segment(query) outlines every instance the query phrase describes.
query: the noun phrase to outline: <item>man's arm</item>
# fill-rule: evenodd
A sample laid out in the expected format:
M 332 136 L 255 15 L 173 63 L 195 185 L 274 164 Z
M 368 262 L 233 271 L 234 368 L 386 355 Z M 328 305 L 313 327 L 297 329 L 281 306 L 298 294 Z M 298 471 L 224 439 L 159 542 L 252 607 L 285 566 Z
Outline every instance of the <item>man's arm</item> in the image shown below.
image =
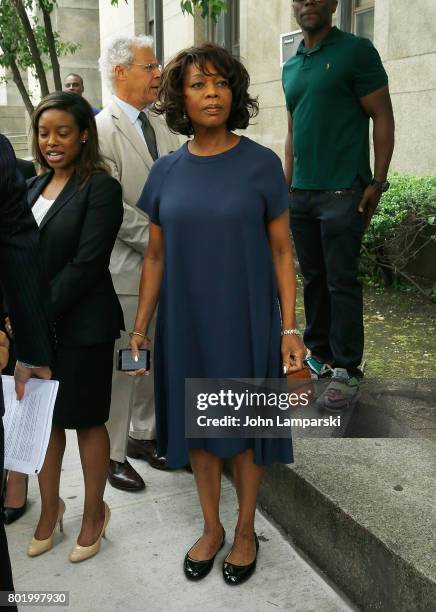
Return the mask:
M 392 105 L 388 85 L 360 99 L 361 104 L 366 113 L 372 118 L 373 122 L 374 162 L 374 178 L 381 183 L 386 181 L 391 160 L 394 148 L 394 139 L 395 125 Z
M 149 221 L 147 216 L 139 209 L 136 206 L 128 204 L 123 198 L 123 210 L 124 208 L 123 220 L 117 236 L 118 239 L 137 252 L 144 257 L 147 246 L 149 237 Z M 121 183 L 117 166 L 114 161 L 105 156 L 105 161 L 110 169 L 111 175 Z
M 23 179 L 18 179 L 11 194 L 2 194 L 0 207 L 0 255 L 1 267 L 0 274 L 2 289 L 5 297 L 12 326 L 18 359 L 31 364 L 48 365 L 52 363 L 52 349 L 49 318 L 48 288 L 44 293 L 46 286 L 43 277 L 39 251 L 39 236 L 37 227 L 30 209 L 27 204 L 25 185 Z
M 284 170 L 287 184 L 289 189 L 292 183 L 293 169 L 293 147 L 292 124 L 292 117 L 289 110 L 287 114 L 288 118 L 288 130 L 285 143 L 285 159 Z
M 125 201 L 123 196 L 123 207 L 124 211 L 122 224 L 118 233 L 117 238 L 133 250 L 137 252 L 143 257 L 147 247 L 149 236 L 149 221 L 147 216 L 139 209 L 135 206 L 136 202 L 132 205 Z M 111 131 L 112 126 L 107 124 L 107 117 L 102 121 L 99 116 L 97 121 L 98 133 L 100 150 L 110 170 L 112 176 L 118 180 L 122 186 L 120 165 L 116 157 L 114 149 L 113 135 Z
M 391 100 L 388 86 L 385 86 L 361 98 L 360 102 L 365 112 L 372 118 L 373 122 L 374 162 L 374 179 L 379 182 L 385 182 L 387 178 L 390 164 L 394 148 L 394 142 L 395 124 Z M 359 211 L 363 213 L 366 209 L 368 215 L 367 224 L 369 225 L 373 214 L 380 200 L 382 194 L 374 186 L 369 185 L 366 189 L 359 205 Z

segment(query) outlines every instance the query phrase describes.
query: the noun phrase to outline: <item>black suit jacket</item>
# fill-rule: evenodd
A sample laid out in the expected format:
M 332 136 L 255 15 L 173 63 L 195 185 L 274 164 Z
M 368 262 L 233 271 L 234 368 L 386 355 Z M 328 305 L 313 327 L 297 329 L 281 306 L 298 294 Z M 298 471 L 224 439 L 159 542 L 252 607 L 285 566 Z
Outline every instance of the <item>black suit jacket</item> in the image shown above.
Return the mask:
M 34 164 L 32 161 L 30 161 L 18 158 L 17 159 L 17 167 L 25 179 L 29 179 L 37 175 Z
M 16 170 L 16 161 L 13 149 L 7 138 L 0 134 L 0 284 L 9 306 L 9 313 L 13 327 L 18 358 L 23 361 L 42 366 L 52 365 L 52 336 L 44 294 L 43 278 L 38 249 L 38 230 L 26 200 L 26 188 L 23 177 Z M 13 582 L 3 521 L 0 520 L 0 590 L 13 590 Z M 3 472 L 4 448 L 4 435 L 2 418 L 4 411 L 4 403 L 0 376 L 0 476 Z
M 26 186 L 23 178 L 16 170 L 15 157 L 9 141 L 0 133 L 0 282 L 2 291 L 8 303 L 8 311 L 14 332 L 14 336 L 17 358 L 22 361 L 41 366 L 51 365 L 53 358 L 53 337 L 51 331 L 48 303 L 44 283 L 38 245 L 39 238 L 37 226 L 26 200 Z M 2 414 L 3 402 L 1 397 L 0 412 Z
M 85 346 L 108 342 L 120 336 L 120 329 L 124 329 L 123 314 L 113 286 L 109 268 L 110 255 L 123 217 L 122 192 L 120 184 L 107 174 L 100 172 L 92 176 L 81 189 L 74 173 L 52 205 L 40 224 L 40 249 L 44 267 L 50 283 L 52 311 L 58 343 L 68 346 Z M 32 207 L 52 176 L 52 171 L 28 180 L 28 203 Z

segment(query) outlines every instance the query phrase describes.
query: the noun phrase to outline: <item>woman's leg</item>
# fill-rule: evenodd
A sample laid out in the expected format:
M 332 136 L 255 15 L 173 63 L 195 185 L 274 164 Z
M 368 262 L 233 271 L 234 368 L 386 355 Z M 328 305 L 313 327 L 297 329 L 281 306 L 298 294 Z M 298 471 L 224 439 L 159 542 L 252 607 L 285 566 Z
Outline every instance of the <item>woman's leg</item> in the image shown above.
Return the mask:
M 84 510 L 81 530 L 77 541 L 80 546 L 89 546 L 95 543 L 101 532 L 104 523 L 105 513 L 103 499 L 109 465 L 110 449 L 109 437 L 105 425 L 76 430 L 84 478 L 85 490 Z
M 59 488 L 62 462 L 66 441 L 64 429 L 56 425 L 53 425 L 47 452 L 43 466 L 38 476 L 39 485 L 41 497 L 41 512 L 39 521 L 34 535 L 36 539 L 41 540 L 49 538 L 53 531 L 58 517 L 59 503 Z
M 263 468 L 255 464 L 253 460 L 253 449 L 248 450 L 236 456 L 233 460 L 233 473 L 234 481 L 239 503 L 239 512 L 232 549 L 226 560 L 236 565 L 248 565 L 255 559 L 256 551 L 254 537 L 254 525 L 256 505 L 259 488 L 263 472 Z
M 19 472 L 11 471 L 8 472 L 6 492 L 4 502 L 4 506 L 10 508 L 20 508 L 26 503 L 26 495 L 27 489 L 26 485 L 27 479 L 26 475 Z
M 221 489 L 221 476 L 223 464 L 222 459 L 202 449 L 195 449 L 190 451 L 190 460 L 193 473 L 195 477 L 198 493 L 204 519 L 204 525 L 203 534 L 197 543 L 193 546 L 189 552 L 189 557 L 194 560 L 206 560 L 212 558 L 216 553 L 222 541 L 223 533 L 223 528 L 220 521 L 219 512 L 219 505 Z

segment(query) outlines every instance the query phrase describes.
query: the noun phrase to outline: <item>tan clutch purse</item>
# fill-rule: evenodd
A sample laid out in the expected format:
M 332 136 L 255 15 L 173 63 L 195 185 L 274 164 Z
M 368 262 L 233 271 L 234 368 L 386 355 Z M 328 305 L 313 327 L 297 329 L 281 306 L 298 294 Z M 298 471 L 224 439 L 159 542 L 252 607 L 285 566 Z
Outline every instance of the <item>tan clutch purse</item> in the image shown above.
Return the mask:
M 288 388 L 289 392 L 301 394 L 302 393 L 307 393 L 312 390 L 313 387 L 312 376 L 309 368 L 305 366 L 299 370 L 288 373 L 286 376 L 288 383 Z

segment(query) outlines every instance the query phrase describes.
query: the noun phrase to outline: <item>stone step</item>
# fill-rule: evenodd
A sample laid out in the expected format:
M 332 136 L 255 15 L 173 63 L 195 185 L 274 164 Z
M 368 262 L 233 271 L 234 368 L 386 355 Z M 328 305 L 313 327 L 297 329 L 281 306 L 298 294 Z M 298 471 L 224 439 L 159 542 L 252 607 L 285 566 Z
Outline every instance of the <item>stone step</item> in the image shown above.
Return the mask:
M 27 157 L 29 153 L 29 144 L 28 139 L 26 134 L 20 133 L 4 133 L 10 141 L 14 149 L 15 153 L 18 157 Z
M 17 133 L 10 134 L 6 133 L 7 138 L 14 144 L 15 143 L 26 143 L 27 145 L 27 135 L 25 134 L 15 134 Z
M 362 609 L 402 612 L 427 612 L 435 609 L 436 595 L 435 555 L 432 546 L 431 524 L 434 519 L 434 484 L 435 449 L 434 445 L 435 415 L 423 399 L 395 397 L 378 402 L 378 425 L 383 426 L 381 414 L 386 413 L 385 431 L 376 438 L 368 425 L 360 438 L 336 439 L 310 439 L 294 436 L 295 463 L 291 465 L 275 464 L 266 470 L 260 494 L 260 506 L 285 532 L 294 544 L 305 552 L 328 577 Z M 362 410 L 346 424 L 351 436 L 362 430 Z M 410 437 L 400 437 L 406 413 L 408 417 L 407 427 Z M 374 407 L 364 411 L 372 422 L 376 411 Z M 398 439 L 388 439 L 391 430 Z M 391 417 L 396 411 L 398 418 Z

